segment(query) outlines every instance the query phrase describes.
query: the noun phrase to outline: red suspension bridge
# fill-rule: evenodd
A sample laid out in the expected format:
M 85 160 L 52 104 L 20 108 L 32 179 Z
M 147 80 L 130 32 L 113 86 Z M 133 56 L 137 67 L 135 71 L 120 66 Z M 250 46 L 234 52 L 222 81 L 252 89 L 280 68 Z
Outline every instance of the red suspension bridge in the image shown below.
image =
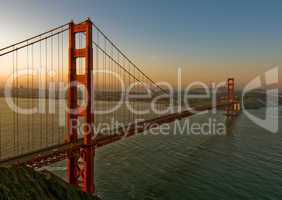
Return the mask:
M 94 159 L 96 149 L 119 140 L 129 137 L 165 123 L 169 123 L 193 115 L 194 111 L 182 109 L 167 109 L 171 107 L 179 107 L 179 102 L 174 101 L 173 105 L 169 104 L 169 100 L 174 100 L 176 96 L 157 84 L 136 65 L 89 19 L 79 24 L 69 23 L 10 46 L 0 49 L 0 55 L 3 71 L 1 75 L 2 85 L 1 93 L 2 97 L 0 101 L 1 112 L 0 119 L 0 165 L 23 165 L 35 168 L 40 168 L 67 159 L 67 175 L 69 183 L 81 187 L 84 192 L 95 193 L 94 174 Z M 239 110 L 239 104 L 235 99 L 235 84 L 233 78 L 227 80 L 227 93 L 224 101 L 218 101 L 215 107 L 224 107 L 227 118 L 236 115 Z M 150 110 L 145 112 L 155 98 L 161 94 L 162 98 L 158 98 L 154 103 L 155 109 L 168 112 L 157 113 Z M 210 105 L 194 107 L 195 111 L 204 111 L 214 108 Z M 96 131 L 95 127 L 106 123 L 110 125 L 102 130 Z M 83 124 L 88 126 L 79 126 Z

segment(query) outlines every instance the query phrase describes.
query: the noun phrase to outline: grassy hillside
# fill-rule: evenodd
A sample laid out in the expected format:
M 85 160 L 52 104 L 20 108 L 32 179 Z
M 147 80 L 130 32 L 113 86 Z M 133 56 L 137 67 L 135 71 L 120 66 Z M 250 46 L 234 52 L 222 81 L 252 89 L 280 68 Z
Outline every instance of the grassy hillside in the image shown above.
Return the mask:
M 98 200 L 98 198 L 84 193 L 80 191 L 76 188 L 67 184 L 59 178 L 53 175 L 46 173 L 34 171 L 33 169 L 27 168 L 14 168 L 0 168 L 0 199 L 3 200 L 38 200 L 36 199 L 44 200 L 60 200 L 73 199 L 77 200 L 81 199 L 86 200 Z

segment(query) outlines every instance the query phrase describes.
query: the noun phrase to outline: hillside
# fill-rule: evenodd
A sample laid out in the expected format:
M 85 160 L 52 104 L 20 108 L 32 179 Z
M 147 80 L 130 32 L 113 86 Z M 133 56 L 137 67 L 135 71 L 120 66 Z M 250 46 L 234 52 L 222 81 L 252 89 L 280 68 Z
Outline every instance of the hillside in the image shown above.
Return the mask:
M 73 199 L 77 200 L 81 199 L 86 200 L 98 200 L 99 198 L 86 194 L 71 186 L 55 176 L 49 173 L 45 172 L 37 172 L 32 169 L 28 168 L 0 168 L 0 200 L 38 200 L 36 199 L 45 200 L 69 200 Z

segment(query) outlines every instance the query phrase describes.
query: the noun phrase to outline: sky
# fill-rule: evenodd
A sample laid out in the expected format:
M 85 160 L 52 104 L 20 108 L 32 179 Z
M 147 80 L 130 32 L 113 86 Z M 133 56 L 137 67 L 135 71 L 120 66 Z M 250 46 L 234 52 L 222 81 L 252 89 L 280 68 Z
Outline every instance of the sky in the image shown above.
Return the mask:
M 104 31 L 130 58 L 156 81 L 168 81 L 175 85 L 177 81 L 177 69 L 181 67 L 183 84 L 187 85 L 193 81 L 216 82 L 223 81 L 228 77 L 234 77 L 242 86 L 257 76 L 262 74 L 275 65 L 282 66 L 282 1 L 276 0 L 239 0 L 233 1 L 221 0 L 127 0 L 10 0 L 0 0 L 1 5 L 0 10 L 1 27 L 0 36 L 0 48 L 47 30 L 55 26 L 63 24 L 72 20 L 79 22 L 84 20 L 88 17 Z M 281 73 L 279 87 L 282 88 Z

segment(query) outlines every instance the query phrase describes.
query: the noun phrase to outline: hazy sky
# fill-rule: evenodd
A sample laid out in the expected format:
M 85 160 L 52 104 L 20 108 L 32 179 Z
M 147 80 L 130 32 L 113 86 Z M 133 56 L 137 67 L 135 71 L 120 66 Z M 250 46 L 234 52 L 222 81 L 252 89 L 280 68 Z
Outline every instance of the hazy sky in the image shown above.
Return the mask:
M 113 40 L 138 65 L 157 80 L 167 80 L 175 83 L 177 66 L 183 68 L 183 82 L 188 83 L 194 80 L 213 81 L 221 81 L 232 75 L 242 84 L 261 74 L 268 69 L 270 65 L 282 65 L 282 1 L 244 0 L 229 1 L 225 0 L 132 0 L 8 0 L 1 0 L 0 13 L 1 25 L 0 40 L 0 48 L 46 30 L 54 26 L 68 22 L 72 19 L 78 22 L 90 17 Z M 282 78 L 280 74 L 280 84 Z

